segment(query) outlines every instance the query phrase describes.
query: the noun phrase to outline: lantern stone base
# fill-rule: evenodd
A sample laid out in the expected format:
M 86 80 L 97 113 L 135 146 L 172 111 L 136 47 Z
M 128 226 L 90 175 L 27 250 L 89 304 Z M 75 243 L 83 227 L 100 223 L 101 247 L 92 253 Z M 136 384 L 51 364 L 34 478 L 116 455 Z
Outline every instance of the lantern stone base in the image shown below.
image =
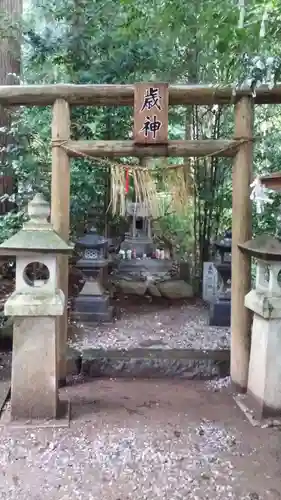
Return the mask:
M 84 286 L 79 296 L 75 298 L 74 303 L 72 317 L 79 319 L 86 322 L 107 322 L 112 321 L 113 317 L 114 309 L 110 304 L 110 297 L 103 292 L 103 288 L 98 281 L 87 281 Z
M 209 325 L 212 326 L 230 327 L 231 317 L 231 301 L 228 299 L 219 299 L 214 302 L 210 304 L 209 319 Z
M 51 428 L 68 428 L 70 424 L 70 410 L 71 408 L 70 403 L 67 399 L 63 401 L 59 401 L 58 412 L 58 417 L 54 419 L 48 418 L 40 419 L 42 418 L 24 419 L 13 419 L 11 416 L 11 409 L 9 403 L 2 410 L 0 421 L 0 426 L 15 429 L 26 429 Z
M 269 297 L 264 294 L 252 290 L 245 298 L 245 306 L 254 311 L 252 330 L 252 336 L 247 393 L 247 406 L 252 410 L 254 415 L 257 420 L 264 418 L 281 416 L 281 358 L 279 354 L 281 351 L 281 308 L 280 297 Z

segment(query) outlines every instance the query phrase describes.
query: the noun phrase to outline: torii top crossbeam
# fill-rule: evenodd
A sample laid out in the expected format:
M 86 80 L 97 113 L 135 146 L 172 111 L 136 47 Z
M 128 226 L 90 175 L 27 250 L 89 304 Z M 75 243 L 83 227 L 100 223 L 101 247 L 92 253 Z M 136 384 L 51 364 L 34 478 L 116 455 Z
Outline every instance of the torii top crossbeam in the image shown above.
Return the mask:
M 122 106 L 133 106 L 134 102 L 134 85 L 85 85 L 63 84 L 54 84 L 52 85 L 14 85 L 0 86 L 0 104 L 6 106 L 21 105 L 34 106 L 44 106 L 53 104 L 59 98 L 64 99 L 71 105 Z M 253 97 L 253 102 L 257 104 L 276 104 L 281 103 L 281 84 L 271 88 L 265 85 L 256 88 L 254 97 L 251 87 L 242 87 L 235 90 L 230 86 L 206 85 L 169 85 L 169 105 L 192 105 L 233 104 L 242 97 L 246 96 Z

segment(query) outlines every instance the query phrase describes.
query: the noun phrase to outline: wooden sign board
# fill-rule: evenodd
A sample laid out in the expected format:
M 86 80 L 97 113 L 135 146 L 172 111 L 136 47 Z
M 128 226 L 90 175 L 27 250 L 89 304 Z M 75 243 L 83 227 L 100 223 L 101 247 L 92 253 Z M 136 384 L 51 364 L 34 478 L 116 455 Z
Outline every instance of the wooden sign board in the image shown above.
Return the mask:
M 134 88 L 134 143 L 139 145 L 166 144 L 168 143 L 168 116 L 169 94 L 169 86 L 165 83 L 137 83 Z

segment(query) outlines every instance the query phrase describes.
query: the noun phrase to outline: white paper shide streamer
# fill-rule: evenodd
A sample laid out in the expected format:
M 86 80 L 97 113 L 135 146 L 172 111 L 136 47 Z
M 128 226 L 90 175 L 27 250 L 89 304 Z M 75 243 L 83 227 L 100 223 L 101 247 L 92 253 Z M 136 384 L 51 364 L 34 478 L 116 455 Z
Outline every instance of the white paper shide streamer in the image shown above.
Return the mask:
M 260 214 L 263 212 L 265 203 L 266 204 L 272 204 L 273 200 L 269 198 L 267 194 L 266 193 L 266 189 L 262 184 L 259 177 L 256 177 L 254 181 L 252 182 L 250 186 L 252 189 L 250 196 L 251 201 L 254 201 L 256 205 L 256 209 L 258 214 Z

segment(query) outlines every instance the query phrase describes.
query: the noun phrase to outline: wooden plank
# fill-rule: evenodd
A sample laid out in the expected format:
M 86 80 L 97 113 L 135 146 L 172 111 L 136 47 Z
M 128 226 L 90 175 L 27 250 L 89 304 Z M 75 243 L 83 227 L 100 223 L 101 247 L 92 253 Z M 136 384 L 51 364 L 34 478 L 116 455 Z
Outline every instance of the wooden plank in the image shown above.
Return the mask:
M 52 149 L 52 170 L 51 193 L 51 222 L 54 228 L 63 239 L 68 242 L 69 238 L 70 189 L 70 161 L 68 155 L 64 149 L 59 146 L 60 141 L 68 140 L 70 136 L 70 112 L 68 103 L 65 100 L 59 99 L 54 103 L 53 110 L 52 133 L 53 148 Z M 64 315 L 58 318 L 57 322 L 58 334 L 58 368 L 60 385 L 63 385 L 66 378 L 66 354 L 67 332 L 67 311 L 68 289 L 68 256 L 61 255 L 57 257 L 58 267 L 58 286 L 64 293 L 66 302 L 65 306 Z
M 218 361 L 229 361 L 230 357 L 230 349 L 214 350 L 186 349 L 176 349 L 142 348 L 133 348 L 131 349 L 111 349 L 107 350 L 103 349 L 84 349 L 82 356 L 83 360 L 100 359 L 119 359 L 117 360 L 141 359 L 145 358 L 150 359 L 191 360 L 195 359 L 200 360 L 208 359 Z
M 137 83 L 134 88 L 134 144 L 147 145 L 168 144 L 168 118 L 169 96 L 169 88 L 167 83 Z
M 236 389 L 243 392 L 247 389 L 250 349 L 250 337 L 252 316 L 250 311 L 244 305 L 244 301 L 245 295 L 251 290 L 251 265 L 250 258 L 238 248 L 238 244 L 242 244 L 251 239 L 252 235 L 252 214 L 250 196 L 250 185 L 252 178 L 253 146 L 252 138 L 253 134 L 253 99 L 244 97 L 236 104 L 235 111 L 235 137 L 242 137 L 251 139 L 240 147 L 235 159 L 233 168 L 232 195 L 232 280 L 231 303 L 231 377 Z
M 264 187 L 274 190 L 279 191 L 281 190 L 281 172 L 275 172 L 270 175 L 262 176 L 260 179 L 261 182 Z
M 88 85 L 54 84 L 52 85 L 14 85 L 0 86 L 0 104 L 8 106 L 16 105 L 39 106 L 51 105 L 58 99 L 66 99 L 70 105 L 120 106 L 133 106 L 134 102 L 134 85 Z M 238 101 L 242 97 L 252 97 L 252 89 L 249 87 L 244 87 L 233 92 L 233 88 L 230 86 L 221 87 L 214 85 L 182 85 L 182 86 L 169 86 L 169 105 L 194 105 L 233 104 Z M 256 104 L 272 104 L 281 103 L 281 85 L 277 85 L 272 89 L 265 85 L 256 89 L 256 97 L 253 99 Z
M 208 140 L 186 141 L 169 141 L 167 145 L 141 146 L 135 145 L 133 141 L 68 141 L 63 146 L 71 157 L 77 157 L 85 155 L 95 157 L 109 157 L 114 158 L 135 156 L 138 157 L 163 157 L 167 156 L 176 157 L 203 157 L 207 155 L 213 155 L 221 157 L 231 157 L 235 156 L 237 150 L 242 142 L 231 140 L 222 140 Z

